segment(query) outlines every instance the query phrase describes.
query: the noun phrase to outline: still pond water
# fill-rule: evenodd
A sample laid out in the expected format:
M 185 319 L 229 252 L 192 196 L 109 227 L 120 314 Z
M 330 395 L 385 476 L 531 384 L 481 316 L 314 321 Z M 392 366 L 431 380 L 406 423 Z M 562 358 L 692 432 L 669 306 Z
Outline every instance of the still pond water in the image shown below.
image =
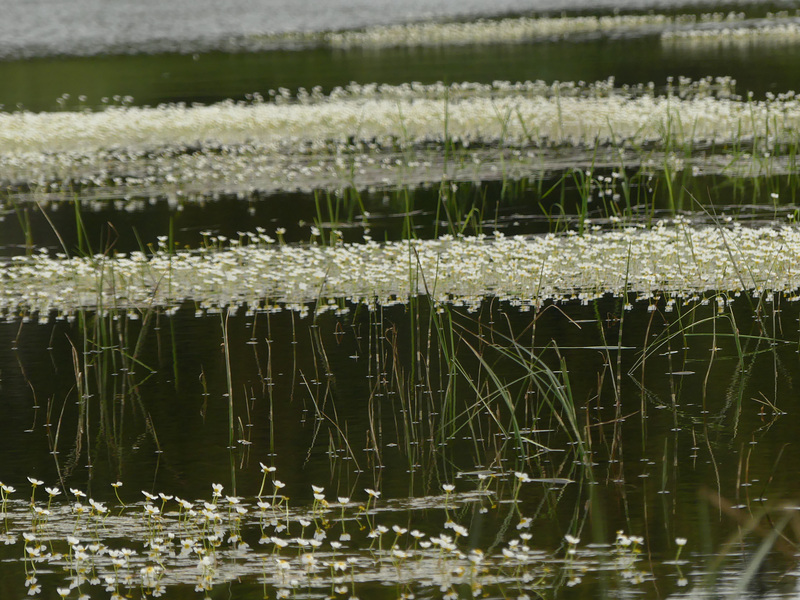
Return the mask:
M 499 299 L 487 288 L 463 297 L 436 295 L 436 278 L 409 249 L 407 287 L 372 299 L 326 296 L 324 284 L 305 304 L 287 305 L 274 296 L 240 307 L 207 296 L 157 300 L 171 278 L 148 280 L 150 303 L 109 300 L 101 276 L 94 305 L 75 295 L 75 305 L 32 315 L 21 300 L 0 325 L 0 518 L 0 597 L 399 598 L 798 597 L 797 431 L 800 317 L 794 289 L 765 289 L 769 265 L 738 264 L 732 247 L 733 288 L 662 293 L 657 272 L 652 287 L 612 295 L 565 288 L 559 297 Z M 42 253 L 95 268 L 114 257 L 229 251 L 257 237 L 288 256 L 321 246 L 445 238 L 454 245 L 473 236 L 577 237 L 661 226 L 763 227 L 765 238 L 797 218 L 797 130 L 768 120 L 763 137 L 728 132 L 671 146 L 669 131 L 658 141 L 571 145 L 547 135 L 448 138 L 449 91 L 444 94 L 444 128 L 423 141 L 402 139 L 431 90 L 392 88 L 404 130 L 391 139 L 361 139 L 357 123 L 339 140 L 316 140 L 313 125 L 272 147 L 262 140 L 213 138 L 148 147 L 146 139 L 126 144 L 90 124 L 102 110 L 132 121 L 161 103 L 187 103 L 179 117 L 196 118 L 201 105 L 232 100 L 257 109 L 265 103 L 343 108 L 368 100 L 327 96 L 340 85 L 377 83 L 608 82 L 574 93 L 588 114 L 617 93 L 632 103 L 649 94 L 675 102 L 745 103 L 780 102 L 785 116 L 796 110 L 789 95 L 800 63 L 800 35 L 795 3 L 576 3 L 444 2 L 435 9 L 405 1 L 355 10 L 352 3 L 296 4 L 209 6 L 120 3 L 113 14 L 91 2 L 12 4 L 17 25 L 0 24 L 0 98 L 12 145 L 0 150 L 2 295 L 48 295 L 54 274 L 42 270 L 32 285 L 20 283 L 16 268 Z M 409 29 L 399 43 L 385 27 L 429 19 L 493 27 L 502 35 L 538 16 L 553 20 L 529 37 L 481 41 L 480 28 L 455 41 L 425 44 Z M 35 121 L 35 114 L 76 119 L 65 129 L 91 150 L 14 150 L 59 128 Z M 363 28 L 375 41 L 336 46 L 328 33 Z M 248 165 L 264 160 L 292 180 L 249 176 Z M 672 89 L 681 78 L 727 77 L 706 95 L 704 84 Z M 198 270 L 198 286 L 227 277 Z M 560 115 L 562 88 L 555 86 L 542 96 L 558 104 Z M 206 180 L 222 164 L 241 169 Z M 503 86 L 473 94 L 511 95 Z

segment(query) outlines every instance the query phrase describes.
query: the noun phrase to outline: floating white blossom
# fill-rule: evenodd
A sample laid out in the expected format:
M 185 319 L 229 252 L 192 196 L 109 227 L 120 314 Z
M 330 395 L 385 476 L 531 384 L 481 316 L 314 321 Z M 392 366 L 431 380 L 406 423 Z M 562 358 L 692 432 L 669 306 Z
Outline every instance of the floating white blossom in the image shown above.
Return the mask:
M 467 22 L 424 22 L 384 26 L 373 26 L 360 31 L 351 31 L 251 36 L 240 42 L 244 48 L 272 47 L 290 44 L 315 45 L 324 45 L 336 48 L 380 48 L 409 46 L 422 47 L 446 45 L 461 45 L 514 43 L 561 38 L 586 34 L 631 33 L 644 32 L 699 23 L 721 23 L 734 22 L 744 19 L 743 13 L 718 13 L 666 15 L 662 14 L 550 17 L 520 17 L 491 20 L 483 19 Z
M 18 200 L 72 199 L 75 186 L 83 188 L 82 202 L 108 202 L 108 192 L 96 200 L 84 188 L 118 188 L 111 202 L 120 210 L 146 206 L 146 197 L 166 195 L 170 204 L 176 207 L 194 195 L 202 197 L 215 194 L 339 187 L 386 187 L 440 181 L 443 174 L 456 180 L 482 180 L 529 175 L 549 168 L 548 153 L 553 153 L 554 168 L 563 168 L 565 151 L 570 151 L 570 163 L 641 164 L 652 158 L 661 163 L 654 151 L 677 148 L 683 158 L 696 146 L 736 146 L 746 150 L 759 141 L 774 151 L 768 162 L 772 173 L 786 159 L 773 153 L 782 144 L 794 149 L 800 127 L 800 101 L 792 91 L 759 101 L 736 98 L 731 78 L 692 80 L 680 78 L 669 84 L 669 94 L 660 97 L 652 84 L 616 87 L 613 79 L 588 85 L 579 83 L 509 82 L 451 84 L 351 85 L 323 96 L 319 90 L 295 97 L 278 95 L 276 101 L 251 104 L 228 102 L 208 106 L 114 107 L 101 112 L 0 113 L 0 185 L 14 191 Z M 460 161 L 443 160 L 445 142 L 461 153 Z M 714 173 L 713 156 L 696 167 Z M 738 164 L 746 154 L 719 161 L 723 165 Z
M 155 306 L 174 307 L 185 301 L 194 301 L 200 312 L 247 305 L 252 310 L 279 310 L 284 307 L 306 313 L 315 302 L 317 311 L 347 311 L 336 299 L 357 303 L 388 305 L 407 302 L 411 296 L 429 293 L 435 302 L 475 308 L 489 295 L 528 309 L 547 299 L 576 299 L 584 303 L 607 294 L 636 293 L 641 301 L 662 295 L 698 299 L 697 294 L 715 290 L 730 292 L 785 292 L 795 299 L 800 283 L 800 229 L 793 225 L 753 228 L 732 224 L 726 227 L 693 227 L 679 220 L 650 228 L 624 227 L 615 230 L 528 237 L 480 236 L 379 243 L 296 246 L 252 243 L 233 246 L 225 250 L 184 251 L 172 255 L 160 250 L 149 256 L 139 252 L 113 257 L 100 255 L 82 258 L 51 257 L 43 253 L 13 259 L 0 269 L 0 309 L 9 319 L 27 313 L 68 315 L 84 307 L 106 312 L 115 308 L 130 312 Z

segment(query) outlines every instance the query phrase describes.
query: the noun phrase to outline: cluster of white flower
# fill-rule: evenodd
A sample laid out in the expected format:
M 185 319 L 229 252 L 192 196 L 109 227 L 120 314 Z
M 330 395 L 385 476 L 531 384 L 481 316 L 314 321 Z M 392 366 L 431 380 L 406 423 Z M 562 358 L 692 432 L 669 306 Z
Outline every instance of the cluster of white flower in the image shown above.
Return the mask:
M 745 228 L 735 224 L 723 227 L 692 227 L 680 221 L 673 225 L 662 223 L 652 229 L 620 226 L 617 230 L 534 237 L 474 236 L 378 243 L 296 246 L 276 245 L 270 236 L 254 234 L 225 248 L 169 253 L 162 249 L 150 256 L 140 253 L 73 258 L 41 252 L 31 258 L 17 257 L 0 272 L 0 308 L 9 318 L 36 312 L 44 321 L 54 312 L 64 316 L 84 307 L 126 311 L 135 318 L 137 309 L 155 306 L 175 307 L 184 300 L 194 300 L 200 313 L 245 305 L 251 309 L 278 310 L 276 305 L 305 310 L 321 297 L 331 299 L 317 304 L 316 311 L 345 310 L 335 299 L 386 305 L 408 302 L 409 297 L 429 292 L 436 302 L 477 307 L 488 294 L 528 309 L 546 299 L 580 299 L 583 303 L 609 293 L 636 292 L 643 301 L 664 294 L 699 301 L 698 294 L 712 290 L 740 293 L 750 291 L 795 293 L 800 287 L 800 231 L 794 226 Z
M 521 17 L 492 20 L 484 19 L 467 22 L 425 22 L 386 26 L 374 26 L 361 31 L 328 32 L 321 36 L 313 34 L 292 34 L 280 36 L 254 36 L 250 42 L 301 42 L 315 44 L 321 43 L 336 48 L 383 48 L 392 47 L 512 43 L 568 37 L 585 34 L 632 32 L 643 32 L 698 23 L 716 23 L 738 21 L 745 17 L 740 13 L 719 13 L 665 15 L 660 14 L 542 17 Z
M 0 113 L 0 183 L 12 190 L 24 190 L 15 200 L 72 198 L 74 187 L 118 188 L 124 197 L 166 194 L 173 203 L 223 193 L 249 194 L 256 190 L 305 190 L 352 185 L 361 189 L 410 185 L 440 180 L 443 174 L 456 180 L 484 180 L 535 174 L 548 167 L 550 153 L 566 149 L 587 155 L 592 162 L 624 159 L 627 165 L 643 162 L 660 148 L 678 147 L 684 151 L 702 143 L 747 148 L 755 141 L 769 148 L 772 163 L 783 158 L 773 150 L 783 143 L 791 155 L 800 125 L 800 101 L 792 91 L 760 101 L 744 100 L 733 94 L 734 81 L 729 78 L 679 79 L 668 82 L 667 95 L 657 96 L 654 84 L 615 87 L 613 79 L 592 84 L 535 82 L 479 84 L 349 85 L 323 97 L 318 91 L 277 102 L 237 103 L 229 102 L 208 106 L 169 105 L 156 108 L 113 107 L 100 112 Z M 443 148 L 448 143 L 462 158 L 445 164 Z M 724 159 L 726 166 L 741 156 Z M 285 99 L 286 89 L 275 96 Z M 125 209 L 127 200 L 116 200 Z
M 424 96 L 400 99 L 377 94 L 306 104 L 265 103 L 250 105 L 227 102 L 209 106 L 172 105 L 155 108 L 114 108 L 95 113 L 72 112 L 50 113 L 0 113 L 0 143 L 5 159 L 34 152 L 36 157 L 26 157 L 28 162 L 41 156 L 59 152 L 76 160 L 96 152 L 121 149 L 133 154 L 173 147 L 176 155 L 191 147 L 257 144 L 263 151 L 284 152 L 288 146 L 317 152 L 358 141 L 394 147 L 407 147 L 429 142 L 486 143 L 585 146 L 599 144 L 633 144 L 662 143 L 665 137 L 681 145 L 701 141 L 723 143 L 772 135 L 778 142 L 782 133 L 800 129 L 800 102 L 794 96 L 768 101 L 742 101 L 730 98 L 696 97 L 686 99 L 632 94 L 622 91 L 602 95 L 477 94 L 465 94 L 459 98 L 430 98 Z
M 721 27 L 698 29 L 667 30 L 660 35 L 663 43 L 683 48 L 690 48 L 715 46 L 724 47 L 746 47 L 752 45 L 794 45 L 800 42 L 800 23 L 793 21 L 782 23 L 770 23 L 745 26 L 745 23 L 735 27 Z
M 447 503 L 459 496 L 446 484 L 444 505 L 426 505 L 425 525 L 433 534 L 409 528 L 421 506 L 395 501 L 391 507 L 369 508 L 382 494 L 366 488 L 367 505 L 351 503 L 349 497 L 327 502 L 323 488 L 311 485 L 315 499 L 313 507 L 289 507 L 287 497 L 272 501 L 223 495 L 223 484 L 212 484 L 212 499 L 191 501 L 172 495 L 141 490 L 145 501 L 109 507 L 92 499 L 79 489 L 68 490 L 75 500 L 60 503 L 52 499 L 62 493 L 59 488 L 48 488 L 47 510 L 31 524 L 30 509 L 39 507 L 35 501 L 3 499 L 5 531 L 0 538 L 5 545 L 21 544 L 28 594 L 33 596 L 50 584 L 64 598 L 74 592 L 87 599 L 89 590 L 105 592 L 118 600 L 140 587 L 146 596 L 160 597 L 176 586 L 195 585 L 195 591 L 205 592 L 222 583 L 250 578 L 275 589 L 277 597 L 291 596 L 293 590 L 339 589 L 356 592 L 347 586 L 359 587 L 407 576 L 407 584 L 418 589 L 438 589 L 457 599 L 453 586 L 471 585 L 474 592 L 485 587 L 501 591 L 510 584 L 518 592 L 521 584 L 535 591 L 549 579 L 548 571 L 559 565 L 558 559 L 537 547 L 531 517 L 521 517 L 512 534 L 505 535 L 505 546 L 485 551 L 476 546 L 480 539 L 449 516 Z M 567 534 L 568 562 L 561 567 L 569 574 L 600 562 L 623 573 L 636 564 L 634 552 L 621 567 L 618 555 L 599 556 L 596 549 L 581 551 L 579 538 Z M 498 501 L 485 488 L 480 494 L 466 492 L 457 502 L 467 506 L 474 503 L 483 514 Z M 644 538 L 618 536 L 615 548 L 644 545 Z M 429 512 L 433 508 L 444 509 L 446 519 L 441 527 L 433 527 Z M 400 518 L 403 524 L 382 524 L 376 521 Z M 28 477 L 34 490 L 44 482 Z M 275 468 L 261 465 L 264 474 L 274 474 Z M 122 482 L 112 484 L 117 495 Z M 686 539 L 675 541 L 682 548 Z M 9 487 L 6 496 L 16 491 Z

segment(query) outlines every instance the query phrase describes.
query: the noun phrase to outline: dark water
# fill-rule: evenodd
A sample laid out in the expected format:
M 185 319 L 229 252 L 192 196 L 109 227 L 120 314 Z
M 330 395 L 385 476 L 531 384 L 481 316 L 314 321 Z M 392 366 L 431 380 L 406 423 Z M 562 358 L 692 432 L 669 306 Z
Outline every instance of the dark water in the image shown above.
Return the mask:
M 723 74 L 737 79 L 737 91 L 763 97 L 766 92 L 779 93 L 794 88 L 794 82 L 783 79 L 800 58 L 797 46 L 755 46 L 743 49 L 709 49 L 699 52 L 690 46 L 664 46 L 657 35 L 628 39 L 589 39 L 566 43 L 551 42 L 422 48 L 359 49 L 347 51 L 324 49 L 284 50 L 262 53 L 145 54 L 89 57 L 32 58 L 24 61 L 0 61 L 0 80 L 6 82 L 0 90 L 0 103 L 9 111 L 21 107 L 35 111 L 58 110 L 61 106 L 57 101 L 64 93 L 70 96 L 63 106 L 101 108 L 103 99 L 114 104 L 114 97 L 131 97 L 136 106 L 176 102 L 214 103 L 230 98 L 241 100 L 254 93 L 265 94 L 282 86 L 291 90 L 321 86 L 324 92 L 353 82 L 398 84 L 415 80 L 423 83 L 472 81 L 476 82 L 541 80 L 548 81 L 601 81 L 613 76 L 619 85 L 653 82 L 658 86 L 665 86 L 668 78 L 681 76 L 699 79 L 711 74 Z
M 448 379 L 437 340 L 428 341 L 431 315 L 425 298 L 407 306 L 301 320 L 290 312 L 197 318 L 189 305 L 169 319 L 155 315 L 131 322 L 86 316 L 74 322 L 44 325 L 11 323 L 2 326 L 2 392 L 7 414 L 0 429 L 0 452 L 15 458 L 4 465 L 3 481 L 24 490 L 26 476 L 83 490 L 97 500 L 115 502 L 110 483 L 120 480 L 123 500 L 137 502 L 140 490 L 207 498 L 212 481 L 245 498 L 256 494 L 261 483 L 260 460 L 275 465 L 295 505 L 311 504 L 310 484 L 324 486 L 329 495 L 358 495 L 362 488 L 381 488 L 384 501 L 436 495 L 444 482 L 455 482 L 460 492 L 475 488 L 475 470 L 523 471 L 540 478 L 565 477 L 576 481 L 554 499 L 547 484 L 525 484 L 518 499 L 523 513 L 536 518 L 536 547 L 558 546 L 564 533 L 588 517 L 583 539 L 606 545 L 618 529 L 645 537 L 652 566 L 671 557 L 674 537 L 691 539 L 690 573 L 736 529 L 736 521 L 720 512 L 711 500 L 718 497 L 749 512 L 790 500 L 800 471 L 788 444 L 797 429 L 795 380 L 798 364 L 797 307 L 772 298 L 736 300 L 731 316 L 716 317 L 714 304 L 664 313 L 663 301 L 654 312 L 641 302 L 620 321 L 620 300 L 610 298 L 583 308 L 575 303 L 548 307 L 535 316 L 502 304 L 489 304 L 476 315 L 457 310 L 451 313 L 460 365 L 488 396 L 497 390 L 469 347 L 481 348 L 481 355 L 505 381 L 515 381 L 521 370 L 496 350 L 508 346 L 509 334 L 531 345 L 552 369 L 565 368 L 583 439 L 590 449 L 588 464 L 571 455 L 573 441 L 544 397 L 510 384 L 519 422 L 537 432 L 525 437 L 551 449 L 505 441 L 490 415 L 508 419 L 502 404 L 481 408 L 466 376 Z M 506 516 L 501 506 L 470 525 L 473 544 L 490 544 Z M 439 510 L 408 514 L 414 527 L 433 527 L 442 516 Z M 230 347 L 231 380 L 227 376 L 223 332 Z M 669 576 L 659 583 L 660 595 L 672 587 Z M 497 485 L 500 496 L 510 493 L 509 481 Z M 452 399 L 442 390 L 454 384 Z
M 592 195 L 585 207 L 584 173 L 548 174 L 512 182 L 489 181 L 460 183 L 454 193 L 449 186 L 433 185 L 371 192 L 346 189 L 340 194 L 324 190 L 313 193 L 289 192 L 216 195 L 212 197 L 133 197 L 121 202 L 119 193 L 107 198 L 103 191 L 86 190 L 86 200 L 70 200 L 57 193 L 56 200 L 34 206 L 26 200 L 26 195 L 12 196 L 0 223 L 0 254 L 7 256 L 24 255 L 37 247 L 46 247 L 55 252 L 126 252 L 157 247 L 158 236 L 170 234 L 175 248 L 197 248 L 209 233 L 236 239 L 241 231 L 262 227 L 272 235 L 279 228 L 285 229 L 284 240 L 291 243 L 309 242 L 311 226 L 319 227 L 327 240 L 336 229 L 344 242 L 361 242 L 366 234 L 377 240 L 396 241 L 411 236 L 426 240 L 446 233 L 472 235 L 502 231 L 508 235 L 531 235 L 580 227 L 584 217 L 603 228 L 614 224 L 608 217 L 617 215 L 635 222 L 651 223 L 680 214 L 696 222 L 713 222 L 722 214 L 738 217 L 739 221 L 759 225 L 785 221 L 797 211 L 797 178 L 794 174 L 746 179 L 722 175 L 693 177 L 688 171 L 675 173 L 671 192 L 663 177 L 654 178 L 648 170 L 595 169 L 591 173 Z M 76 210 L 82 227 L 76 227 Z M 116 202 L 129 209 L 124 213 Z M 599 195 L 609 189 L 613 194 Z

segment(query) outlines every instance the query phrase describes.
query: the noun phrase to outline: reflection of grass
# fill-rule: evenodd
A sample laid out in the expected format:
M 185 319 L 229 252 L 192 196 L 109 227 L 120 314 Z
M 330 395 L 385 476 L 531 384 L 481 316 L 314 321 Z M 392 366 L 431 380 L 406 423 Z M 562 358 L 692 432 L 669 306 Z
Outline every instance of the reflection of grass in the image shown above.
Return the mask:
M 125 317 L 127 311 L 111 309 L 105 317 L 83 312 L 79 313 L 77 339 L 70 339 L 74 380 L 74 386 L 63 402 L 59 412 L 55 398 L 49 398 L 47 409 L 48 430 L 47 440 L 62 484 L 82 465 L 94 466 L 103 453 L 107 454 L 111 471 L 121 476 L 129 436 L 141 434 L 131 430 L 129 411 L 137 412 L 144 425 L 143 437 L 148 437 L 158 450 L 159 443 L 155 428 L 140 392 L 140 388 L 154 372 L 141 359 L 142 346 L 152 324 L 149 313 L 145 312 L 139 327 L 133 325 L 131 319 Z M 64 451 L 64 437 L 68 426 L 74 426 L 74 437 L 66 459 L 60 458 Z M 77 396 L 77 414 L 65 411 L 72 395 Z M 40 382 L 30 380 L 29 384 L 35 392 Z
M 795 561 L 800 527 L 796 504 L 775 504 L 761 507 L 754 510 L 742 510 L 718 493 L 704 488 L 700 495 L 739 526 L 737 532 L 731 536 L 711 562 L 710 568 L 706 576 L 706 584 L 710 587 L 717 581 L 725 561 L 743 547 L 746 537 L 754 535 L 761 539 L 760 543 L 754 547 L 745 567 L 731 582 L 732 596 L 737 597 L 744 595 L 758 577 L 772 551 L 777 551 L 790 561 Z M 790 533 L 795 537 L 794 541 L 788 537 Z

